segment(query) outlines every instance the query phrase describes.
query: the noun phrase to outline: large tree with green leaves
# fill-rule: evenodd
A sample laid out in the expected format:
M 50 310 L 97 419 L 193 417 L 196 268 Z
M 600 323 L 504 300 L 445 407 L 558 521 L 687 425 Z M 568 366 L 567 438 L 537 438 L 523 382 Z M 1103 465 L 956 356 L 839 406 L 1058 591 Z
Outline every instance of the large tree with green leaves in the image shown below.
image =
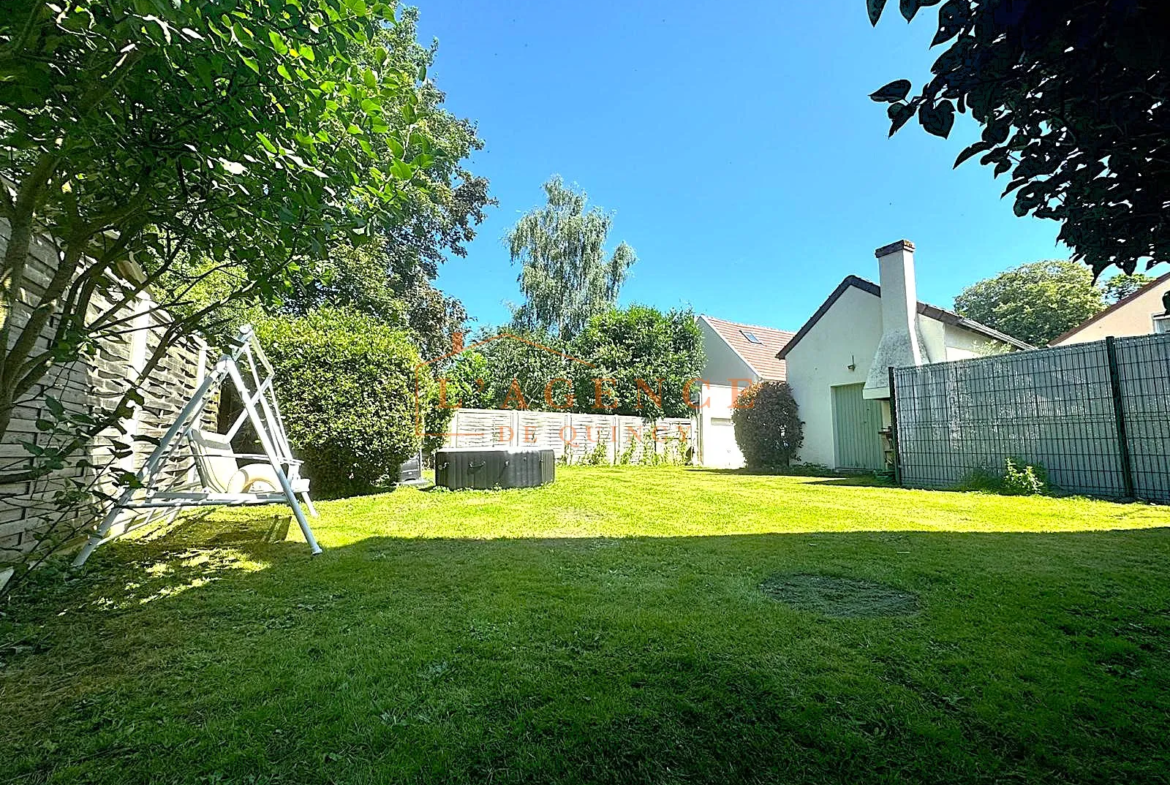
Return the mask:
M 565 184 L 561 177 L 555 176 L 543 185 L 547 203 L 525 214 L 506 235 L 512 261 L 523 266 L 518 280 L 525 300 L 514 312 L 514 324 L 528 330 L 550 331 L 565 340 L 574 336 L 592 316 L 605 312 L 615 304 L 619 291 L 636 259 L 634 249 L 623 241 L 610 253 L 604 250 L 614 217 L 596 205 L 587 209 L 587 195 Z
M 358 244 L 393 231 L 431 185 L 426 172 L 445 167 L 446 148 L 433 144 L 424 69 L 395 60 L 383 40 L 396 21 L 392 4 L 362 0 L 117 0 L 9 1 L 0 14 L 0 237 L 5 247 L 0 264 L 0 441 L 25 439 L 9 431 L 13 413 L 21 404 L 43 402 L 49 418 L 37 421 L 38 443 L 26 442 L 29 458 L 10 458 L 0 468 L 0 484 L 61 480 L 52 498 L 59 514 L 44 521 L 37 550 L 17 556 L 27 567 L 45 559 L 76 533 L 74 512 L 104 496 L 104 480 L 128 481 L 115 464 L 132 453 L 128 438 L 105 441 L 96 462 L 85 447 L 119 430 L 143 399 L 140 389 L 172 346 L 213 321 L 212 313 L 234 305 L 276 302 L 319 274 L 317 262 L 340 243 Z M 171 316 L 151 339 L 145 365 L 126 378 L 122 396 L 80 410 L 63 406 L 52 394 L 68 363 L 135 329 L 128 306 L 145 290 Z M 49 275 L 28 255 L 35 241 L 50 248 Z M 221 295 L 195 304 L 200 286 L 215 279 Z
M 596 411 L 598 379 L 612 379 L 601 388 L 612 390 L 612 395 L 600 396 L 604 408 L 612 413 L 656 419 L 660 417 L 689 417 L 693 415 L 692 398 L 700 392 L 698 383 L 690 383 L 701 374 L 705 360 L 701 333 L 692 310 L 684 309 L 665 312 L 648 306 L 634 305 L 624 309 L 615 308 L 592 317 L 570 346 L 574 355 L 590 362 L 592 367 L 575 367 L 579 411 Z
M 950 0 L 941 5 L 932 46 L 946 45 L 932 67 L 932 76 L 914 96 L 911 81 L 902 78 L 879 89 L 870 97 L 888 105 L 892 134 L 916 116 L 928 133 L 948 137 L 958 113 L 969 113 L 982 127 L 982 138 L 959 153 L 955 166 L 973 157 L 1010 178 L 1003 195 L 1014 193 L 1015 213 L 1061 221 L 1060 239 L 1073 249 L 1073 259 L 1088 264 L 1096 274 L 1114 265 L 1126 272 L 1170 260 L 1170 225 L 1165 208 L 1170 195 L 1170 46 L 1165 42 L 1170 25 L 1170 3 L 1153 0 Z M 924 6 L 938 5 L 941 0 L 899 0 L 899 9 L 908 22 Z M 877 25 L 887 0 L 867 0 L 870 20 Z
M 294 292 L 287 304 L 296 311 L 326 303 L 362 310 L 411 329 L 424 358 L 434 358 L 449 350 L 453 332 L 461 330 L 468 315 L 460 302 L 438 290 L 433 283 L 447 254 L 464 257 L 488 206 L 496 203 L 488 194 L 488 181 L 466 169 L 467 157 L 483 147 L 474 123 L 442 108 L 446 96 L 430 78 L 418 87 L 415 110 L 426 117 L 427 137 L 433 160 L 401 189 L 403 206 L 396 221 L 380 227 L 376 241 L 356 250 L 342 246 L 333 250 L 321 263 L 323 273 L 309 278 L 305 290 Z M 437 52 L 437 42 L 425 47 L 418 42 L 418 9 L 406 8 L 394 25 L 379 32 L 365 59 L 375 60 L 380 50 L 387 51 L 387 63 L 405 73 L 425 72 L 432 66 Z
M 624 309 L 612 308 L 591 317 L 578 334 L 568 342 L 542 331 L 503 335 L 484 330 L 475 343 L 484 342 L 463 354 L 445 371 L 448 404 L 468 407 L 571 411 L 583 413 L 613 413 L 650 418 L 691 416 L 691 395 L 699 393 L 698 383 L 687 385 L 700 374 L 704 363 L 701 333 L 689 308 L 664 312 L 648 306 L 634 305 Z
M 488 328 L 480 329 L 469 344 L 478 347 L 464 352 L 449 366 L 440 370 L 450 386 L 449 400 L 453 404 L 458 400 L 463 407 L 551 410 L 563 408 L 568 400 L 567 393 L 571 393 L 571 385 L 555 383 L 547 401 L 545 393 L 553 379 L 573 379 L 574 367 L 582 364 L 572 353 L 574 347 L 555 335 L 539 330 L 523 330 L 507 327 L 499 330 Z
M 1071 261 L 1051 260 L 1022 265 L 967 287 L 955 298 L 955 309 L 960 314 L 1036 346 L 1041 346 L 1091 317 L 1106 307 L 1104 292 L 1094 285 L 1092 273 L 1085 266 Z
M 433 161 L 399 189 L 401 206 L 394 221 L 380 227 L 368 242 L 358 245 L 342 241 L 333 245 L 322 256 L 305 259 L 291 289 L 279 293 L 279 300 L 217 309 L 202 321 L 203 332 L 221 339 L 232 336 L 240 322 L 258 318 L 265 306 L 270 312 L 303 314 L 328 304 L 370 314 L 393 326 L 411 330 L 424 358 L 437 357 L 449 349 L 453 335 L 468 318 L 462 303 L 438 290 L 433 282 L 446 255 L 467 256 L 466 244 L 473 239 L 488 206 L 496 203 L 488 194 L 488 181 L 465 168 L 468 157 L 483 146 L 473 122 L 457 117 L 442 107 L 446 96 L 429 78 L 416 89 L 415 112 L 424 117 Z M 373 62 L 384 54 L 383 66 L 410 74 L 427 72 L 435 60 L 437 44 L 426 47 L 417 42 L 418 9 L 407 8 L 394 25 L 382 29 L 360 50 L 358 61 Z M 196 310 L 247 284 L 247 269 L 224 269 L 216 281 L 202 280 L 184 311 Z M 184 281 L 198 277 L 205 264 L 179 265 L 172 278 Z M 404 106 L 388 105 L 384 110 L 397 117 Z
M 1106 299 L 1110 304 L 1115 303 L 1133 294 L 1143 287 L 1157 279 L 1153 277 L 1142 273 L 1135 273 L 1131 275 L 1119 274 L 1099 283 Z
M 181 304 L 199 280 L 229 266 L 242 276 L 228 298 L 275 297 L 312 273 L 311 260 L 320 258 L 341 239 L 361 240 L 396 226 L 413 189 L 425 191 L 424 171 L 441 164 L 447 151 L 434 147 L 419 83 L 426 74 L 397 62 L 375 41 L 394 20 L 393 5 L 355 0 L 178 0 L 65 1 L 10 0 L 0 15 L 0 211 L 9 235 L 0 270 L 0 436 L 5 435 L 14 406 L 33 395 L 52 366 L 75 357 L 104 336 L 126 330 L 121 307 L 149 287 L 162 308 Z M 215 301 L 172 322 L 142 373 L 148 375 L 167 350 L 222 301 Z M 50 281 L 31 287 L 30 246 L 38 235 L 53 243 L 57 259 Z M 84 428 L 91 433 L 126 414 L 138 380 L 128 380 L 127 395 Z M 164 285 L 169 271 L 191 259 L 199 274 L 171 289 Z M 49 349 L 37 339 L 59 313 Z M 103 298 L 112 305 L 94 316 L 89 307 Z

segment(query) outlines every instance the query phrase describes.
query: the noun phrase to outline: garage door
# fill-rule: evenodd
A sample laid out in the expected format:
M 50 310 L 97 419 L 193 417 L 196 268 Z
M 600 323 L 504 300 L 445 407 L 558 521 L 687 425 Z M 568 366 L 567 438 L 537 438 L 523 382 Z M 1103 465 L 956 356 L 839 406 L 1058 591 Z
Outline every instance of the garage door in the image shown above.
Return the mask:
M 880 401 L 865 399 L 862 394 L 864 384 L 837 386 L 832 388 L 834 437 L 837 468 L 850 469 L 880 470 L 884 468 L 883 448 L 879 431 L 883 425 Z
M 735 439 L 733 422 L 730 418 L 724 418 L 712 417 L 709 422 L 709 427 L 703 436 L 704 440 L 703 462 L 705 466 L 723 468 L 739 468 L 743 466 L 743 459 Z

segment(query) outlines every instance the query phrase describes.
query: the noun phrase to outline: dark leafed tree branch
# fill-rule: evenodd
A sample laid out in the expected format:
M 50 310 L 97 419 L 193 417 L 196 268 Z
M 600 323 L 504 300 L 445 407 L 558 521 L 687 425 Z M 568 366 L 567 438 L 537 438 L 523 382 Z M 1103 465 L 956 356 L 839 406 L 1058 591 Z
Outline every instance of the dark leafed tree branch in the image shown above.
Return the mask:
M 1015 213 L 1060 221 L 1060 239 L 1073 249 L 1074 259 L 1088 264 L 1097 275 L 1112 265 L 1128 273 L 1170 260 L 1170 225 L 1165 212 L 1170 199 L 1170 162 L 1162 153 L 1170 136 L 1170 43 L 1170 4 L 1146 0 L 949 0 L 899 0 L 899 10 L 909 22 L 922 7 L 939 5 L 937 31 L 931 46 L 947 45 L 932 67 L 932 76 L 914 96 L 910 80 L 899 79 L 875 91 L 870 98 L 888 104 L 891 136 L 916 116 L 927 133 L 949 137 L 957 114 L 969 114 L 982 128 L 982 138 L 959 153 L 955 166 L 976 157 L 996 175 L 1009 174 L 1004 196 L 1013 194 Z M 886 0 L 866 0 L 870 19 L 875 25 L 885 10 Z

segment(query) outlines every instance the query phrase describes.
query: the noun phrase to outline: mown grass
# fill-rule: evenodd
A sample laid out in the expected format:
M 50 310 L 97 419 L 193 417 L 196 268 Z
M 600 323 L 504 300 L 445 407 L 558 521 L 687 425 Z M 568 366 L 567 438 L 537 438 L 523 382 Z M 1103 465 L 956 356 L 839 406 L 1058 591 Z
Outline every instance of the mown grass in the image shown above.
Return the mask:
M 315 528 L 327 552 L 311 559 L 282 512 L 228 511 L 184 522 L 162 536 L 117 543 L 98 552 L 86 574 L 69 580 L 43 573 L 32 590 L 6 609 L 0 652 L 0 780 L 8 782 L 1007 782 L 1166 781 L 1170 776 L 1170 510 L 1094 501 L 911 491 L 840 479 L 760 476 L 674 468 L 568 468 L 550 488 L 517 491 L 448 493 L 404 491 L 324 504 Z M 831 617 L 777 603 L 758 588 L 769 576 L 835 575 L 916 594 L 916 613 L 872 618 Z

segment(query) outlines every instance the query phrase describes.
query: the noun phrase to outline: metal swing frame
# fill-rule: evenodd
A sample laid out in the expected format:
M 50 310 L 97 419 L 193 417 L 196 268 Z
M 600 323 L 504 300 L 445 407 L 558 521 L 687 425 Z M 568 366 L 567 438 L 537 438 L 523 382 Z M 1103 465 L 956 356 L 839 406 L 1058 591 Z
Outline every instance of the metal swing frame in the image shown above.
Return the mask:
M 124 490 L 95 530 L 72 564 L 82 566 L 97 547 L 164 517 L 170 522 L 181 510 L 194 507 L 255 505 L 285 502 L 290 506 L 313 555 L 321 552 L 297 495 L 313 517 L 319 517 L 309 495 L 308 480 L 300 476 L 300 461 L 295 458 L 289 445 L 274 390 L 274 370 L 264 353 L 250 325 L 244 325 L 232 344 L 202 381 L 136 476 L 137 481 Z M 249 455 L 217 452 L 216 457 L 265 459 L 281 488 L 277 492 L 221 492 L 212 490 L 192 437 L 192 431 L 198 430 L 206 401 L 230 378 L 244 407 L 223 439 L 230 441 L 247 421 L 251 423 L 263 447 L 263 454 Z M 193 452 L 202 490 L 171 490 L 157 487 L 162 469 L 185 447 Z M 123 514 L 146 510 L 145 518 L 110 533 Z

